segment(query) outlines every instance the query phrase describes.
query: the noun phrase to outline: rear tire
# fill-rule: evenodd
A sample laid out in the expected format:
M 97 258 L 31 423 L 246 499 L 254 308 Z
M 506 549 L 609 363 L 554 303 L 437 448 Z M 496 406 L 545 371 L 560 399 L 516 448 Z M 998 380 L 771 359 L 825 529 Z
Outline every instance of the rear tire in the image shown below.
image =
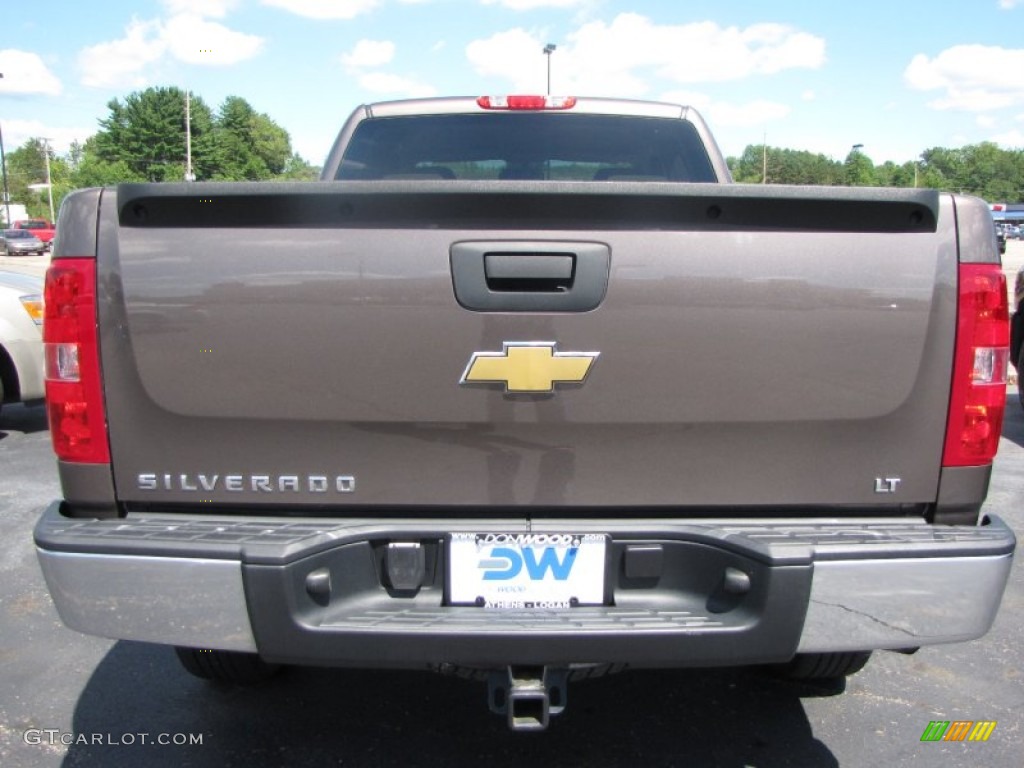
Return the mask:
M 199 678 L 216 682 L 237 685 L 254 685 L 268 680 L 279 671 L 280 665 L 265 662 L 257 654 L 231 651 L 175 647 L 175 651 L 182 666 L 191 674 Z
M 798 654 L 789 663 L 779 666 L 778 671 L 784 676 L 791 679 L 808 681 L 833 679 L 852 675 L 860 671 L 867 663 L 871 656 L 871 651 L 853 652 L 815 653 Z

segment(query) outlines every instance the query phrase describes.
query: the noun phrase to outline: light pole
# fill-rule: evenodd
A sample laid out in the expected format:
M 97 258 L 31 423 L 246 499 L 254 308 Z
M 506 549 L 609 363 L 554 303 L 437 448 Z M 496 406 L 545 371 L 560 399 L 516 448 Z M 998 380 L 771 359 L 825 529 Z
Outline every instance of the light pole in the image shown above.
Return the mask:
M 558 46 L 554 44 L 549 43 L 544 46 L 543 52 L 547 58 L 547 94 L 551 95 L 551 56 Z
M 5 210 L 5 226 L 10 228 L 11 224 L 10 218 L 8 186 L 5 157 L 3 147 L 2 129 L 0 129 L 0 170 L 2 170 L 3 182 L 3 198 Z M 0 73 L 0 80 L 4 77 L 3 73 Z

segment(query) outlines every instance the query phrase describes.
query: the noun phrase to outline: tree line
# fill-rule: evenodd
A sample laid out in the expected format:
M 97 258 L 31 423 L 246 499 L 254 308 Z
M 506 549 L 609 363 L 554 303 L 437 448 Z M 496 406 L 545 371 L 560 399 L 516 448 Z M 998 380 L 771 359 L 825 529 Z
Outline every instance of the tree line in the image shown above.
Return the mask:
M 33 138 L 5 156 L 9 201 L 24 204 L 30 216 L 49 219 L 49 201 L 45 186 L 47 152 L 55 210 L 67 194 L 75 189 L 127 182 L 183 181 L 186 177 L 186 93 L 177 87 L 154 87 L 108 102 L 108 115 L 99 121 L 99 131 L 81 143 L 74 141 L 65 155 L 55 154 L 43 138 Z M 189 100 L 193 178 L 198 181 L 315 180 L 320 171 L 292 150 L 289 134 L 266 114 L 259 113 L 242 97 L 229 96 L 215 112 L 200 97 L 192 95 Z
M 978 196 L 988 201 L 1016 203 L 1024 201 L 1024 149 L 1003 149 L 994 143 L 986 142 L 955 149 L 935 147 L 922 152 L 918 159 L 898 165 L 890 161 L 876 166 L 861 149 L 854 148 L 842 162 L 821 154 L 761 145 L 749 145 L 741 156 L 728 158 L 728 163 L 735 180 L 742 183 L 805 184 L 839 186 L 921 187 Z

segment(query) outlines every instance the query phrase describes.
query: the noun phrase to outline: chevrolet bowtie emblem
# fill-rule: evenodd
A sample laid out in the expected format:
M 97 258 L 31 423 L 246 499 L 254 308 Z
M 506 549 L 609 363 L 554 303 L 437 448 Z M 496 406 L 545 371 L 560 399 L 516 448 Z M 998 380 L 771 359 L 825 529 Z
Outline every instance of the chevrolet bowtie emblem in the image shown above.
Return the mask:
M 599 354 L 595 352 L 556 352 L 556 342 L 504 342 L 502 352 L 474 352 L 459 384 L 503 384 L 507 393 L 549 393 L 553 391 L 555 384 L 582 384 Z

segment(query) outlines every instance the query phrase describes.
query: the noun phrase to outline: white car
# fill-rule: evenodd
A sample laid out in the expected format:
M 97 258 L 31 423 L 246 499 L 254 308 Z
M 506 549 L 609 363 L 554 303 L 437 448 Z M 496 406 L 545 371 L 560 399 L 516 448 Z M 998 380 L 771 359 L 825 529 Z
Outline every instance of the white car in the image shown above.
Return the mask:
M 35 276 L 0 270 L 0 409 L 4 403 L 37 401 L 44 397 L 44 358 L 42 336 L 43 304 L 43 278 Z

